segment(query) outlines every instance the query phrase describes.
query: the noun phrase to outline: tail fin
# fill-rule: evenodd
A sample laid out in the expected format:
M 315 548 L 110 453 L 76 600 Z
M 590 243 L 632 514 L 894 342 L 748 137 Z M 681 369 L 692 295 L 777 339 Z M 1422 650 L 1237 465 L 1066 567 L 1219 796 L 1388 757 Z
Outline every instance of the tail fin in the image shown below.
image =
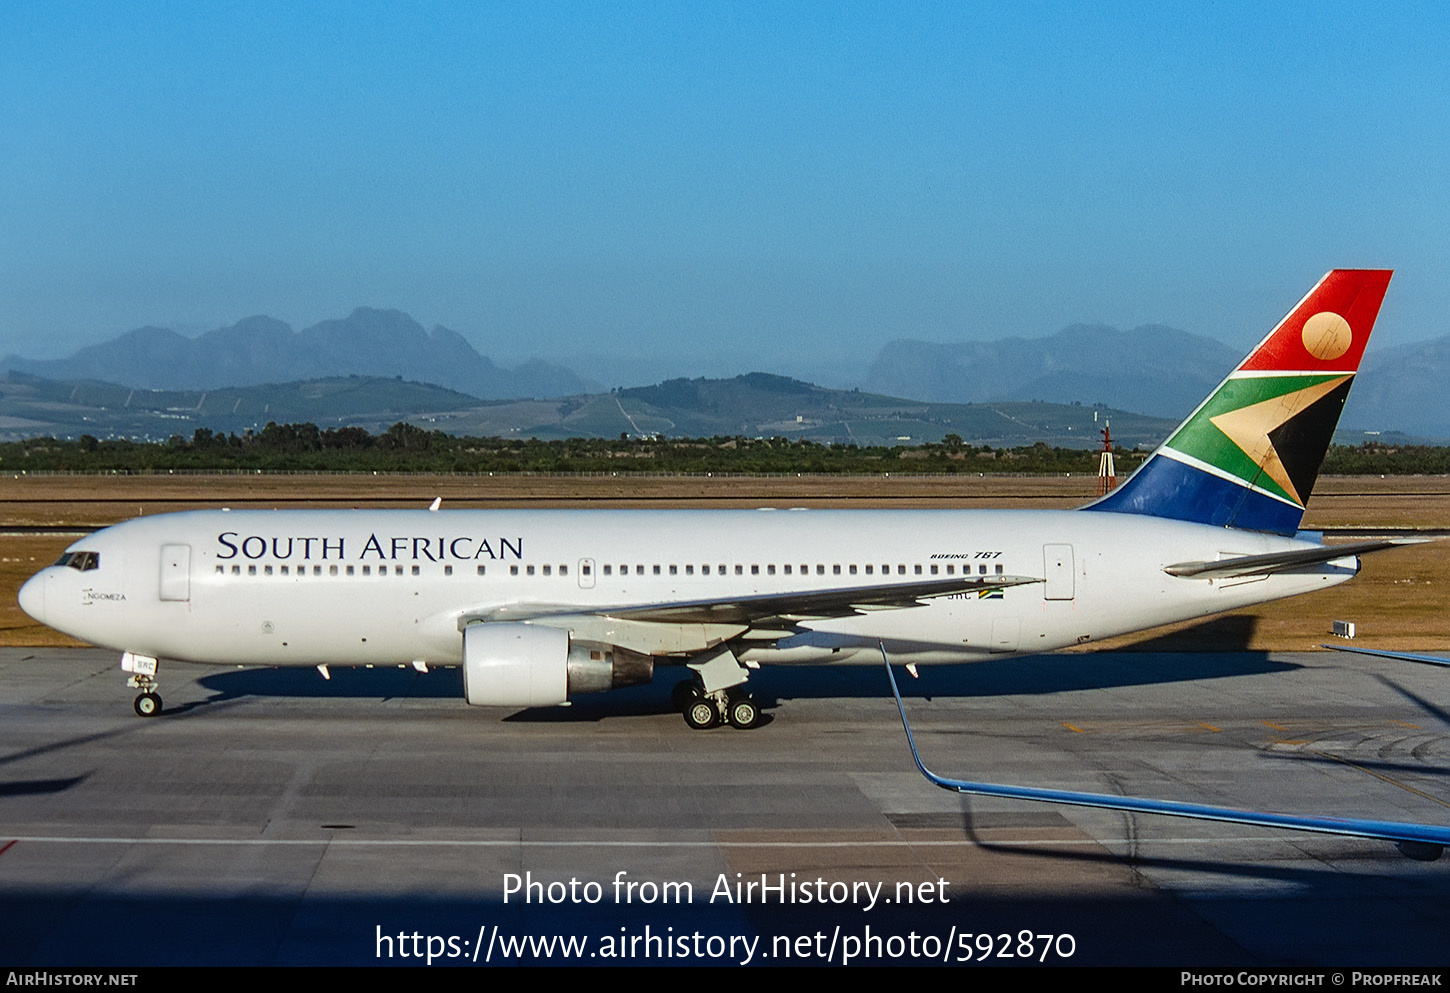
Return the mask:
M 1286 535 L 1296 532 L 1392 275 L 1390 270 L 1335 270 L 1327 274 L 1122 487 L 1083 509 L 1154 516 Z

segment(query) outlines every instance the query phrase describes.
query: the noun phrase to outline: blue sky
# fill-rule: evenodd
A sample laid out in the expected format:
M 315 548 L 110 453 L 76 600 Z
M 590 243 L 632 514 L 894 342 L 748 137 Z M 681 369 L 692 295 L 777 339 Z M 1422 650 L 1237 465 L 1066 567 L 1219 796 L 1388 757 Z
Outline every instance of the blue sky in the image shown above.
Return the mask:
M 262 312 L 302 326 L 364 306 L 394 307 L 457 330 L 500 361 L 557 357 L 610 384 L 657 375 L 723 375 L 758 368 L 846 384 L 890 338 L 950 340 L 1050 333 L 1073 321 L 1169 324 L 1248 347 L 1331 266 L 1395 267 L 1378 345 L 1445 335 L 1450 289 L 1450 20 L 1438 5 L 1292 4 L 701 4 L 29 3 L 0 4 L 0 351 L 49 358 L 148 322 L 195 333 Z

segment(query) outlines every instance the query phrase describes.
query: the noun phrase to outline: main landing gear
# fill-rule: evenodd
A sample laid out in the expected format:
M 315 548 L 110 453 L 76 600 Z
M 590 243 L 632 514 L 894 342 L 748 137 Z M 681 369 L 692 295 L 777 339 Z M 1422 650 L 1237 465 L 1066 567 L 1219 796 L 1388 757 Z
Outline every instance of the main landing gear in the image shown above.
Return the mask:
M 706 693 L 699 679 L 678 683 L 672 693 L 672 703 L 681 711 L 688 726 L 696 730 L 706 730 L 724 723 L 739 729 L 748 729 L 757 726 L 760 720 L 760 711 L 752 696 L 738 686 Z

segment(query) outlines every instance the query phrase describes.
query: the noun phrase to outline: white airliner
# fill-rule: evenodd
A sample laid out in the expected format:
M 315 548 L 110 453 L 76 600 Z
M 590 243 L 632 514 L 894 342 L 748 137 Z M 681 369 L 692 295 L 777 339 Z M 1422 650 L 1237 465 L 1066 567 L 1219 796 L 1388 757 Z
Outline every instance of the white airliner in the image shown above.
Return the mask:
M 1336 270 L 1325 277 L 1121 488 L 1078 511 L 438 511 L 354 511 L 190 512 L 132 520 L 89 535 L 22 586 L 19 603 L 29 615 L 61 631 L 120 652 L 142 717 L 159 713 L 158 660 L 299 666 L 375 664 L 460 665 L 470 704 L 521 707 L 564 704 L 570 695 L 648 682 L 656 664 L 687 665 L 696 675 L 676 688 L 676 701 L 691 727 L 754 726 L 759 712 L 744 687 L 751 669 L 763 664 L 952 663 L 1039 653 L 1334 586 L 1358 572 L 1358 556 L 1405 540 L 1325 546 L 1297 531 L 1314 481 L 1389 282 L 1388 270 Z M 922 773 L 939 786 L 963 792 L 1387 839 L 1413 858 L 1436 859 L 1450 841 L 1450 829 L 1427 825 L 1262 813 L 1176 802 L 946 779 L 930 772 L 917 756 Z
M 1391 541 L 1329 547 L 1296 536 L 1303 510 L 1388 284 L 1387 270 L 1339 270 L 1328 274 L 1121 488 L 1078 511 L 207 511 L 135 519 L 84 537 L 22 587 L 19 600 L 26 613 L 60 631 L 121 652 L 141 716 L 158 713 L 157 660 L 320 667 L 366 664 L 462 665 L 468 703 L 512 707 L 555 705 L 576 694 L 648 682 L 656 664 L 687 665 L 698 674 L 676 698 L 692 727 L 756 724 L 757 708 L 743 688 L 752 667 L 769 664 L 876 663 L 884 650 L 903 663 L 952 663 L 1039 653 L 1334 586 L 1356 574 L 1359 554 L 1392 545 Z

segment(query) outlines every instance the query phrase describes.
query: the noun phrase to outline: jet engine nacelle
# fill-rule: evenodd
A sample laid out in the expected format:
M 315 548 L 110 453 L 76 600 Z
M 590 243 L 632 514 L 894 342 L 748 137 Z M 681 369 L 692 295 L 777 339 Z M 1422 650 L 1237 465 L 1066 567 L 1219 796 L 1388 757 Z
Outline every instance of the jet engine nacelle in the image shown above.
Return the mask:
M 468 704 L 482 706 L 551 706 L 565 703 L 570 694 L 602 691 L 651 681 L 653 673 L 652 657 L 614 646 L 594 646 L 573 642 L 566 630 L 520 623 L 484 623 L 469 625 L 464 631 L 463 665 L 465 696 Z

